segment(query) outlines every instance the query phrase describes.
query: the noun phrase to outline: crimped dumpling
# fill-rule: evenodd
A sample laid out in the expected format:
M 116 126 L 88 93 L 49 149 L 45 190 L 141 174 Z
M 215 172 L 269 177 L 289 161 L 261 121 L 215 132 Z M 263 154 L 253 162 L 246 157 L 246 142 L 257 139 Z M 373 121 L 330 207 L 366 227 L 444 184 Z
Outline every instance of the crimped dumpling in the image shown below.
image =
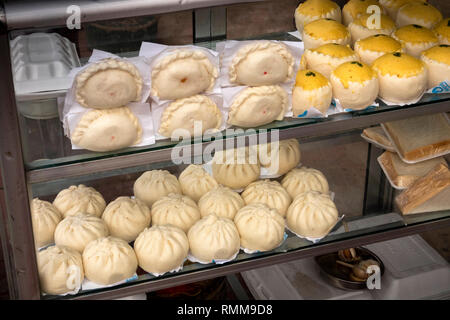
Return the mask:
M 242 197 L 247 205 L 255 203 L 261 203 L 266 205 L 270 208 L 275 209 L 277 213 L 284 217 L 286 214 L 288 208 L 292 201 L 291 197 L 285 189 L 281 186 L 279 182 L 266 179 L 264 180 L 256 181 L 247 186 L 242 193 Z
M 80 213 L 79 214 L 66 217 L 57 225 L 54 236 L 56 244 L 69 247 L 81 253 L 89 242 L 102 237 L 109 236 L 109 231 L 107 225 L 103 219 L 88 214 Z
M 134 183 L 134 193 L 135 197 L 141 200 L 147 204 L 150 208 L 154 202 L 159 199 L 171 193 L 176 193 L 180 194 L 182 193 L 180 185 L 177 178 L 168 171 L 166 170 L 152 170 L 143 173 Z
M 81 184 L 77 186 L 73 185 L 59 192 L 53 202 L 53 205 L 58 209 L 61 214 L 65 217 L 79 213 L 85 213 L 94 215 L 100 218 L 106 206 L 106 202 L 101 194 L 93 188 Z
M 180 194 L 170 194 L 160 199 L 153 204 L 151 209 L 153 225 L 164 225 L 169 224 L 177 227 L 181 229 L 186 233 L 194 223 L 201 218 L 199 209 L 195 201 L 188 197 Z
M 325 18 L 329 18 L 341 23 L 341 10 L 338 4 L 330 0 L 308 0 L 299 4 L 295 11 L 294 17 L 297 30 L 301 33 L 303 31 L 303 27 L 310 22 L 320 19 Z
M 269 174 L 275 174 L 282 175 L 294 168 L 299 164 L 301 157 L 300 147 L 297 139 L 288 139 L 266 144 L 262 144 L 258 145 L 258 158 L 260 162 L 261 166 L 267 168 Z
M 217 186 L 202 196 L 199 201 L 198 204 L 202 218 L 210 214 L 214 214 L 217 216 L 232 219 L 234 218 L 238 210 L 242 208 L 246 204 L 242 198 L 238 193 L 227 187 L 223 186 Z
M 106 223 L 110 232 L 110 235 L 124 240 L 128 242 L 134 241 L 139 234 L 141 232 L 150 225 L 151 219 L 151 215 L 149 207 L 145 203 L 138 199 L 122 196 L 109 203 L 104 212 L 102 218 Z
M 286 224 L 289 229 L 299 235 L 304 237 L 319 238 L 324 236 L 329 233 L 329 232 L 336 223 L 338 219 L 338 212 L 334 203 L 328 194 L 324 194 L 316 191 L 310 191 L 298 195 L 293 201 L 287 212 L 286 219 Z
M 239 210 L 234 219 L 235 223 L 240 235 L 241 247 L 251 250 L 266 251 L 272 250 L 280 245 L 284 238 L 284 234 L 285 222 L 282 216 L 274 210 L 263 204 L 257 203 L 255 204 L 248 205 Z
M 110 285 L 127 279 L 133 276 L 136 272 L 138 264 L 134 250 L 127 242 L 121 239 L 112 237 L 104 237 L 93 241 L 88 244 L 83 252 L 82 256 L 85 274 L 86 278 L 95 283 L 103 285 Z
M 218 76 L 218 70 L 202 50 L 194 49 L 174 49 L 173 52 L 158 59 L 152 67 L 152 95 L 164 100 L 172 100 L 184 98 L 212 89 Z
M 132 63 L 125 60 L 112 58 L 108 58 L 92 64 L 78 74 L 75 80 L 76 84 L 76 99 L 79 104 L 87 108 L 103 109 L 121 107 L 133 101 L 139 101 L 141 98 L 143 82 L 140 74 L 138 70 Z
M 201 262 L 209 263 L 215 260 L 229 260 L 239 252 L 240 246 L 240 238 L 239 233 L 233 221 L 227 218 L 221 217 L 212 214 L 206 216 L 194 224 L 188 232 L 188 236 L 191 255 L 192 255 Z
M 47 248 L 37 253 L 37 263 L 41 290 L 47 294 L 59 295 L 74 291 L 78 291 L 81 287 L 84 277 L 84 271 L 81 254 L 75 250 L 68 247 L 55 245 Z
M 179 180 L 183 194 L 188 196 L 197 202 L 201 197 L 212 189 L 218 186 L 218 184 L 215 179 L 204 170 L 201 165 L 197 165 L 191 164 L 183 170 L 179 177 Z
M 292 78 L 294 71 L 294 59 L 290 51 L 286 45 L 280 42 L 264 40 L 255 41 L 240 48 L 233 58 L 229 70 L 229 79 L 230 83 L 251 86 L 271 85 L 288 81 Z
M 324 193 L 329 193 L 329 186 L 327 180 L 323 174 L 323 173 L 316 169 L 308 168 L 304 166 L 300 168 L 295 168 L 290 171 L 282 180 L 281 185 L 285 188 L 292 198 L 294 198 L 298 195 L 304 192 L 311 191 L 318 191 Z
M 228 120 L 229 124 L 241 127 L 257 127 L 271 122 L 277 120 L 283 120 L 283 119 L 288 107 L 288 94 L 283 88 L 277 85 L 272 86 L 267 86 L 249 87 L 243 90 L 236 96 L 231 105 Z
M 85 113 L 82 117 L 71 135 L 71 141 L 76 145 L 85 149 L 99 152 L 112 151 L 139 144 L 141 141 L 143 131 L 138 118 L 134 115 L 128 107 L 125 106 L 111 109 L 97 110 L 91 110 Z
M 212 161 L 212 167 L 213 175 L 217 182 L 225 186 L 235 189 L 243 188 L 252 182 L 258 179 L 260 172 L 260 165 L 257 156 L 256 151 L 252 152 L 253 149 L 245 148 L 228 149 L 224 151 L 218 151 L 216 152 Z
M 134 243 L 134 248 L 138 261 L 140 267 L 150 273 L 160 274 L 177 269 L 182 265 L 188 254 L 189 248 L 189 242 L 185 233 L 180 229 L 176 227 L 168 225 L 164 225 L 160 226 L 153 226 L 142 231 Z
M 62 216 L 58 209 L 48 201 L 44 201 L 37 198 L 32 200 L 30 205 L 32 221 L 34 240 L 37 248 L 39 248 L 54 242 L 54 234 L 57 224 L 62 220 Z
M 163 112 L 161 118 L 159 133 L 164 136 L 169 137 L 173 134 L 177 136 L 189 137 L 203 134 L 206 130 L 219 129 L 222 122 L 222 116 L 221 112 L 213 100 L 203 95 L 196 95 L 191 97 L 176 100 L 169 105 Z M 195 130 L 195 122 L 199 122 L 198 127 L 200 129 Z

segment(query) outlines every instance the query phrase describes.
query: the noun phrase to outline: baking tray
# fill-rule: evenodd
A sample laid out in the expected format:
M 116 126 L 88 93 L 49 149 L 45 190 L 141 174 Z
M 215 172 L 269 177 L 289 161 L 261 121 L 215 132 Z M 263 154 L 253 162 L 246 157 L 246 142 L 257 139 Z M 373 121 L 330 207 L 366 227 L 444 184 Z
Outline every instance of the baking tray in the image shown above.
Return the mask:
M 331 253 L 315 257 L 315 261 L 319 267 L 321 276 L 330 284 L 338 288 L 346 290 L 358 290 L 367 289 L 366 282 L 361 282 L 350 280 L 349 276 L 351 272 L 350 268 L 337 264 L 335 260 L 340 260 L 337 252 Z M 372 259 L 378 262 L 380 267 L 381 276 L 383 276 L 385 267 L 383 263 L 379 257 L 371 251 L 365 248 L 361 247 L 354 248 L 359 256 L 360 255 L 363 260 Z

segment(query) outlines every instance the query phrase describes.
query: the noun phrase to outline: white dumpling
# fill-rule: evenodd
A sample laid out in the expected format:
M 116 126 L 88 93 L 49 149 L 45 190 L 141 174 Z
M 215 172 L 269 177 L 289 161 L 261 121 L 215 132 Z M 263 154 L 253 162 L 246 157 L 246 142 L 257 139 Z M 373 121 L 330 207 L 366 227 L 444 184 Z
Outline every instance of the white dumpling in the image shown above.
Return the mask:
M 122 196 L 109 203 L 104 212 L 102 218 L 106 223 L 110 232 L 110 235 L 124 240 L 130 242 L 134 241 L 143 230 L 150 225 L 151 219 L 151 215 L 149 207 L 145 203 L 138 199 L 133 199 L 129 197 Z
M 180 183 L 183 194 L 188 196 L 197 202 L 201 197 L 212 189 L 218 186 L 217 181 L 203 169 L 201 165 L 197 165 L 191 164 L 183 170 L 178 179 Z
M 285 189 L 281 186 L 279 182 L 266 179 L 264 180 L 256 181 L 247 186 L 242 193 L 242 197 L 247 205 L 255 203 L 261 203 L 266 205 L 270 208 L 274 209 L 283 217 L 285 216 L 288 208 L 292 201 L 291 197 Z
M 80 289 L 84 278 L 84 271 L 81 254 L 75 250 L 68 247 L 61 246 L 55 245 L 57 246 L 51 246 L 37 253 L 37 263 L 41 290 L 47 294 L 60 295 Z
M 197 259 L 202 262 L 209 263 L 215 260 L 228 260 L 234 257 L 239 252 L 240 246 L 240 238 L 238 230 L 232 220 L 211 214 L 196 222 L 191 228 L 188 233 L 189 244 L 191 254 Z
M 102 195 L 92 187 L 87 187 L 83 184 L 76 186 L 74 185 L 59 192 L 53 202 L 53 204 L 59 211 L 65 217 L 79 213 L 85 213 L 94 215 L 100 218 L 106 206 L 106 203 Z
M 134 248 L 138 261 L 140 267 L 147 272 L 151 273 L 160 274 L 174 270 L 180 267 L 187 257 L 189 249 L 189 242 L 187 237 L 183 230 L 173 226 L 167 225 L 161 226 L 153 226 L 142 231 L 134 243 Z
M 300 168 L 295 168 L 290 171 L 282 180 L 281 184 L 286 190 L 290 195 L 293 198 L 300 194 L 304 192 L 311 191 L 318 191 L 324 193 L 329 193 L 329 187 L 328 182 L 323 173 L 316 169 L 308 168 L 304 166 Z
M 66 246 L 71 248 L 81 253 L 89 242 L 102 237 L 109 236 L 109 231 L 107 225 L 102 219 L 92 215 L 83 213 L 78 213 L 78 214 L 64 218 L 58 225 L 55 230 L 54 238 L 57 245 Z
M 239 210 L 234 219 L 235 223 L 240 235 L 241 246 L 246 249 L 262 251 L 269 251 L 279 246 L 282 242 L 284 238 L 284 233 L 285 223 L 283 217 L 274 210 L 263 204 L 257 203 L 255 204 L 248 205 Z
M 30 205 L 32 221 L 34 240 L 37 248 L 39 248 L 49 244 L 54 243 L 54 233 L 57 225 L 62 219 L 62 215 L 54 205 L 47 201 L 43 201 L 37 198 L 32 200 Z
M 180 185 L 177 178 L 168 171 L 166 170 L 152 170 L 143 173 L 134 183 L 134 193 L 135 197 L 147 204 L 150 208 L 154 202 L 163 197 L 171 193 L 176 193 L 180 194 L 182 193 Z
M 258 145 L 258 158 L 261 164 L 261 166 L 267 168 L 270 174 L 275 174 L 282 175 L 294 168 L 300 163 L 301 155 L 299 143 L 296 139 L 290 139 L 286 140 L 281 140 L 281 141 Z
M 138 264 L 134 250 L 127 242 L 121 239 L 112 237 L 104 237 L 90 242 L 86 247 L 82 255 L 83 262 L 86 278 L 97 284 L 108 285 L 116 283 L 127 279 L 133 276 L 136 272 Z
M 200 211 L 202 217 L 212 214 L 214 214 L 219 217 L 223 217 L 233 219 L 239 209 L 240 209 L 246 204 L 242 198 L 238 193 L 227 187 L 223 186 L 218 186 L 208 192 L 200 198 L 198 204 Z
M 286 222 L 287 226 L 290 230 L 303 237 L 320 238 L 325 236 L 331 230 L 338 220 L 338 212 L 334 203 L 331 199 L 329 195 L 314 191 L 310 191 L 301 194 L 296 197 L 289 208 L 286 217 Z
M 151 209 L 152 217 L 152 225 L 164 225 L 169 224 L 179 228 L 186 232 L 187 232 L 194 223 L 201 218 L 199 209 L 195 201 L 188 197 L 180 194 L 169 194 L 154 203 Z

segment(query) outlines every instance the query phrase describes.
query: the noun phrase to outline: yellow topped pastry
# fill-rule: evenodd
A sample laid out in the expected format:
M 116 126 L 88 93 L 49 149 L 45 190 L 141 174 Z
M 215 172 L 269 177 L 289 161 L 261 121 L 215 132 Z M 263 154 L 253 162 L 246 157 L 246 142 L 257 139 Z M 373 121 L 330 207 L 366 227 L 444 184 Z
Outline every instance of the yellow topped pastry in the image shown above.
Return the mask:
M 344 23 L 346 25 L 350 24 L 353 21 L 361 14 L 367 13 L 367 8 L 372 5 L 378 5 L 382 10 L 382 8 L 377 0 L 349 0 L 344 6 L 342 10 Z
M 306 90 L 311 90 L 319 88 L 327 85 L 328 83 L 328 79 L 321 74 L 317 72 L 310 70 L 299 70 L 296 76 L 295 86 L 300 87 Z
M 425 2 L 419 2 L 415 1 L 404 5 L 398 11 L 396 19 L 397 26 L 400 27 L 411 24 L 417 24 L 423 26 L 427 28 L 432 28 L 440 22 L 443 18 L 442 14 L 433 6 Z
M 342 64 L 333 71 L 333 75 L 340 79 L 346 89 L 349 87 L 349 82 L 355 82 L 362 83 L 365 81 L 372 79 L 376 76 L 375 72 L 368 66 L 364 64 L 357 61 L 347 62 Z
M 421 59 L 425 64 L 427 68 L 428 72 L 428 88 L 433 88 L 439 85 L 444 81 L 450 84 L 450 46 L 445 44 L 440 44 L 442 45 L 435 46 L 427 50 L 423 51 L 421 55 Z
M 382 14 L 380 16 L 380 27 L 382 28 L 376 28 L 379 29 L 394 29 L 395 27 L 395 23 L 389 16 Z M 356 19 L 352 22 L 354 23 L 369 29 L 376 29 L 369 25 L 368 27 L 368 20 L 370 23 L 370 18 L 372 14 L 365 13 L 358 16 L 360 17 Z
M 330 19 L 321 19 L 310 23 L 305 26 L 304 29 L 305 32 L 312 37 L 317 39 L 330 40 L 341 39 L 347 37 L 349 33 L 347 29 L 342 24 Z
M 410 77 L 415 76 L 424 71 L 424 64 L 418 59 L 411 56 L 407 54 L 397 52 L 395 53 L 386 54 L 375 61 L 372 66 L 375 71 L 379 72 L 383 75 L 391 75 L 403 78 L 404 77 Z
M 450 65 L 450 46 L 448 45 L 438 45 L 440 46 L 435 46 L 427 50 L 422 52 L 422 54 L 430 59 L 449 65 Z
M 446 18 L 439 23 L 434 30 L 435 33 L 438 38 L 439 42 L 442 44 L 450 44 L 450 18 Z
M 390 35 L 395 31 L 396 27 L 394 21 L 388 16 L 383 14 L 379 15 L 379 19 L 371 14 L 363 13 L 351 23 L 349 24 L 348 28 L 351 34 L 352 39 L 352 43 L 354 43 L 360 39 L 363 39 L 373 35 L 379 34 L 383 34 Z
M 353 55 L 354 55 L 354 51 L 350 48 L 350 46 L 341 45 L 334 43 L 328 43 L 312 50 L 312 51 L 323 54 L 329 56 L 340 58 L 347 57 Z
M 393 38 L 387 35 L 381 34 L 376 34 L 378 35 L 371 36 L 367 38 L 359 40 L 358 44 L 362 49 L 366 50 L 389 53 L 401 51 L 402 47 L 401 43 Z
M 307 115 L 309 109 L 314 108 L 324 115 L 326 113 L 330 106 L 332 98 L 332 88 L 330 83 L 326 77 L 317 71 L 307 70 L 299 70 L 296 77 L 296 81 L 292 93 L 292 110 L 295 117 L 302 117 Z
M 391 17 L 394 19 L 396 18 L 398 10 L 404 5 L 411 2 L 428 2 L 425 0 L 379 0 L 380 3 Z
M 339 6 L 334 2 L 330 0 L 307 0 L 301 3 L 296 9 L 294 14 L 296 26 L 300 34 L 303 30 L 304 25 L 316 20 L 324 18 L 330 18 L 339 22 L 341 22 L 341 10 Z
M 424 27 L 419 25 L 414 24 L 402 27 L 398 29 L 392 34 L 393 38 L 398 40 L 404 44 L 406 52 L 407 53 L 415 57 L 419 57 L 421 52 L 433 46 L 438 44 L 438 40 L 434 33 L 430 30 Z

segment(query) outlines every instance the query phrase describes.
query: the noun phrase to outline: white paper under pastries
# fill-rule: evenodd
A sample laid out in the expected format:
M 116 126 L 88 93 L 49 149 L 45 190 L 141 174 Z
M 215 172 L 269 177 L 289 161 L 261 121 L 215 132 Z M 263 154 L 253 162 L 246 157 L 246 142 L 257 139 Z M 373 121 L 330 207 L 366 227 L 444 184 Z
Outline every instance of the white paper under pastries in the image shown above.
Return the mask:
M 82 256 L 85 274 L 87 279 L 97 284 L 106 285 L 112 284 L 129 278 L 135 274 L 138 266 L 136 256 L 132 247 L 125 241 L 121 239 L 113 237 L 105 237 L 93 241 L 88 244 L 83 252 Z
M 73 185 L 66 189 L 64 189 L 58 193 L 52 204 L 60 211 L 64 218 L 65 217 L 79 213 L 85 213 L 94 215 L 100 218 L 106 206 L 105 200 L 101 194 L 93 188 L 81 184 L 77 186 Z
M 168 171 L 166 170 L 152 170 L 143 173 L 134 183 L 134 196 L 144 202 L 150 208 L 154 202 L 163 197 L 171 193 L 176 193 L 180 194 L 182 193 L 180 185 L 177 178 Z
M 259 126 L 270 123 L 275 120 L 283 120 L 285 114 L 288 108 L 288 93 L 281 87 L 276 85 L 274 86 L 268 86 L 250 87 L 243 90 L 236 96 L 230 108 L 228 123 L 237 126 L 246 128 Z
M 293 201 L 287 212 L 286 219 L 286 226 L 292 231 L 301 236 L 311 238 L 319 238 L 325 236 L 331 230 L 338 220 L 338 212 L 334 203 L 328 194 L 324 194 L 316 191 L 310 191 L 298 195 Z
M 201 165 L 196 165 L 192 164 L 185 168 L 178 178 L 182 189 L 182 193 L 188 196 L 195 201 L 198 202 L 201 197 L 212 189 L 218 186 L 217 181 L 208 173 L 203 169 Z
M 70 293 L 76 294 L 81 287 L 84 277 L 84 272 L 81 254 L 78 252 L 70 248 L 56 245 L 57 246 L 51 246 L 37 253 L 37 261 L 40 284 L 41 289 L 44 293 L 49 294 L 58 295 Z
M 198 260 L 206 263 L 210 263 L 216 260 L 226 260 L 230 259 L 236 255 L 240 248 L 240 238 L 239 233 L 233 221 L 227 218 L 221 217 L 220 218 L 213 214 L 206 216 L 194 224 L 189 231 L 188 234 L 190 253 Z
M 246 204 L 242 198 L 238 193 L 227 187 L 223 186 L 217 186 L 202 196 L 198 202 L 199 209 L 202 217 L 212 214 L 214 214 L 219 217 L 234 219 L 235 216 L 238 210 L 242 208 Z
M 174 49 L 173 52 L 158 59 L 152 66 L 152 95 L 157 97 L 161 100 L 173 100 L 188 97 L 202 92 L 211 90 L 214 87 L 215 81 L 218 76 L 218 71 L 205 53 L 200 50 L 188 49 Z
M 120 107 L 134 101 L 141 100 L 143 81 L 138 69 L 130 62 L 120 59 L 108 58 L 92 64 L 88 67 L 80 72 L 75 79 L 76 83 L 76 99 L 79 104 L 87 108 L 103 109 Z
M 341 10 L 339 6 L 332 1 L 327 0 L 323 1 L 310 0 L 304 2 L 299 5 L 295 11 L 294 15 L 296 27 L 300 34 L 301 34 L 303 30 L 303 26 L 313 21 L 324 18 L 329 18 L 339 22 L 341 22 Z M 335 5 L 335 8 L 330 8 L 332 9 L 327 11 L 322 9 L 322 14 L 318 15 L 312 15 L 303 13 L 298 10 L 303 5 L 308 2 L 316 2 L 320 7 L 321 3 L 319 2 L 329 2 Z
M 151 215 L 149 207 L 142 201 L 136 198 L 133 198 L 122 196 L 109 203 L 105 209 L 102 218 L 106 223 L 110 232 L 110 235 L 124 240 L 130 242 L 134 241 L 143 230 L 150 225 L 151 219 Z
M 285 222 L 283 217 L 274 210 L 263 204 L 258 203 L 254 204 L 248 205 L 239 210 L 234 219 L 234 221 L 239 232 L 241 241 L 241 247 L 252 250 L 265 251 L 271 250 L 279 246 L 282 242 L 284 238 L 284 234 Z
M 259 178 L 260 172 L 260 165 L 258 160 L 256 151 L 247 147 L 244 148 L 228 149 L 224 151 L 218 151 L 216 152 L 212 161 L 212 165 L 213 176 L 218 183 L 233 189 L 239 189 L 244 188 L 249 184 Z
M 104 237 L 109 235 L 109 231 L 106 222 L 100 218 L 88 214 L 80 213 L 79 214 L 66 217 L 57 225 L 54 236 L 56 244 L 69 247 L 81 253 L 82 253 L 87 244 L 92 241 L 99 238 Z
M 116 150 L 135 145 L 140 143 L 142 138 L 142 128 L 138 119 L 131 111 L 128 107 L 120 107 L 118 108 L 99 110 L 91 110 L 84 114 L 75 129 L 71 136 L 72 143 L 87 150 L 102 152 Z
M 305 192 L 310 191 L 316 191 L 324 193 L 329 193 L 329 186 L 327 180 L 323 174 L 319 170 L 302 166 L 301 168 L 295 168 L 290 171 L 282 180 L 281 185 L 285 188 L 292 198 L 294 198 L 298 195 Z
M 160 275 L 178 268 L 182 265 L 188 255 L 189 247 L 189 242 L 185 233 L 180 229 L 176 227 L 168 225 L 164 225 L 160 226 L 153 226 L 142 231 L 134 243 L 134 248 L 138 261 L 140 267 L 147 272 Z
M 297 139 L 288 139 L 282 140 L 276 142 L 272 142 L 268 144 L 262 144 L 258 145 L 258 158 L 262 167 L 266 168 L 268 173 L 271 174 L 282 175 L 286 173 L 290 170 L 296 167 L 300 163 L 301 155 L 300 147 Z
M 208 97 L 203 95 L 196 95 L 187 98 L 179 99 L 169 104 L 169 105 L 163 112 L 160 121 L 159 133 L 164 136 L 171 137 L 173 132 L 178 129 L 184 129 L 184 131 L 177 135 L 177 137 L 181 135 L 186 137 L 193 136 L 196 134 L 203 134 L 206 130 L 213 129 L 219 129 L 222 123 L 222 115 L 220 110 L 214 101 Z M 201 122 L 201 132 L 194 132 L 194 122 Z
M 186 232 L 187 232 L 195 222 L 201 218 L 199 209 L 195 201 L 188 197 L 180 194 L 170 194 L 155 202 L 152 206 L 151 212 L 152 214 L 152 225 L 164 225 L 169 224 L 179 228 Z
M 62 220 L 62 216 L 58 209 L 49 202 L 45 201 L 36 198 L 32 200 L 30 205 L 33 231 L 34 241 L 37 248 L 40 248 L 52 243 L 54 243 L 54 232 L 58 223 Z
M 291 197 L 285 189 L 281 186 L 279 182 L 267 179 L 263 180 L 260 180 L 252 183 L 246 187 L 242 194 L 242 197 L 247 205 L 257 203 L 261 203 L 267 205 L 269 208 L 274 209 L 283 217 L 285 217 L 288 208 L 292 201 Z
M 265 40 L 251 42 L 240 48 L 238 52 L 234 56 L 228 71 L 229 75 L 229 82 L 235 84 L 253 86 L 270 85 L 287 82 L 291 79 L 294 73 L 294 58 L 287 46 L 284 43 Z

